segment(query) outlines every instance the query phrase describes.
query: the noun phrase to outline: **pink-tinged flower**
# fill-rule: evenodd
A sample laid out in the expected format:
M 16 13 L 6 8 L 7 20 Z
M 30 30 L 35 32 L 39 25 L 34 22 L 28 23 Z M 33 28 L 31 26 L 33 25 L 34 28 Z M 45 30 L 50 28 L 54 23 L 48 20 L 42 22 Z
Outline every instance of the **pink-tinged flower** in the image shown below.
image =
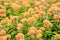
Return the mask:
M 15 36 L 16 38 L 16 40 L 24 40 L 24 34 L 20 33 L 19 33 Z
M 49 20 L 45 20 L 43 21 L 44 25 L 44 26 L 48 27 L 53 25 L 52 24 Z

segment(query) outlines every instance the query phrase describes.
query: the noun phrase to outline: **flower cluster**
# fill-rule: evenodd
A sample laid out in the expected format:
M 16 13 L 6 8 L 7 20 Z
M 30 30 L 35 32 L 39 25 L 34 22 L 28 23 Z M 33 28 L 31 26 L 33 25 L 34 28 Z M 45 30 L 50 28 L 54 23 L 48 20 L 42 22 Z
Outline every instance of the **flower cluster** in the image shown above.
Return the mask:
M 0 0 L 0 40 L 60 40 L 60 0 Z

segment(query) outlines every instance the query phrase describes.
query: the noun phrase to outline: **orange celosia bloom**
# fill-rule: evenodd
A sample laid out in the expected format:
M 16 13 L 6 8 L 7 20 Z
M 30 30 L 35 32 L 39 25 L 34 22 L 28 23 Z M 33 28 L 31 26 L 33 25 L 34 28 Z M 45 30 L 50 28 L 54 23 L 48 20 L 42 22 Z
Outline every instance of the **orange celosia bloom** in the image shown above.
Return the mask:
M 15 10 L 16 10 L 18 9 L 22 6 L 15 3 L 11 3 L 11 7 Z
M 41 3 L 38 1 L 36 1 L 35 4 L 37 7 L 40 6 Z
M 36 28 L 34 27 L 30 27 L 28 30 L 28 35 L 31 35 L 36 33 L 35 30 L 36 32 Z
M 6 31 L 5 30 L 1 30 L 0 33 L 0 35 L 5 35 L 6 33 Z
M 55 14 L 54 17 L 54 19 L 59 19 L 59 15 Z
M 19 33 L 15 36 L 16 38 L 16 40 L 24 40 L 24 34 L 20 33 Z
M 59 8 L 60 6 L 60 2 L 57 2 L 56 4 Z
M 17 16 L 12 16 L 11 15 L 10 20 L 12 20 L 12 21 L 17 19 L 19 17 Z
M 46 15 L 45 14 L 45 12 L 41 11 L 38 13 L 42 16 Z
M 17 29 L 18 31 L 23 27 L 23 23 L 22 25 L 21 23 L 17 25 Z
M 44 20 L 43 22 L 45 27 L 46 26 L 49 27 L 47 26 L 52 26 L 52 23 L 48 20 Z
M 60 39 L 60 34 L 56 34 L 56 38 L 59 39 Z
M 40 10 L 45 10 L 47 8 L 45 6 L 41 5 L 39 7 Z
M 27 12 L 23 12 L 23 16 L 25 17 L 30 14 Z
M 31 23 L 35 22 L 36 19 L 33 17 L 31 17 L 27 19 L 28 24 L 29 23 Z
M 38 18 L 39 16 L 39 14 L 36 14 L 31 17 Z
M 0 15 L 3 17 L 6 17 L 6 14 L 4 13 Z
M 44 27 L 40 27 L 40 29 L 38 30 L 44 31 L 46 29 Z
M 48 14 L 47 12 L 48 16 L 52 16 L 52 13 L 48 12 Z
M 6 13 L 6 10 L 4 9 L 0 9 L 1 14 L 2 13 Z
M 42 38 L 42 34 L 38 34 L 35 36 L 39 39 Z
M 28 9 L 28 13 L 34 14 L 34 10 L 35 9 L 32 8 Z
M 0 40 L 7 40 L 7 37 L 5 36 L 0 36 Z
M 23 19 L 21 19 L 22 24 L 23 23 L 27 22 L 27 19 L 25 18 Z
M 28 2 L 27 1 L 23 1 L 22 4 L 22 5 L 26 7 L 29 6 L 30 6 Z

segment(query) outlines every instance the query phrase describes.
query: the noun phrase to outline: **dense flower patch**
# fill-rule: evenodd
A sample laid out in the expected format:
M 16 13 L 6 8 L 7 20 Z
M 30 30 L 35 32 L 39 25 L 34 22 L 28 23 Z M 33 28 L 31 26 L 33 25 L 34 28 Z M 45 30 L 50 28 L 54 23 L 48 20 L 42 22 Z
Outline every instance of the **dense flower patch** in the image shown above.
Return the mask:
M 0 0 L 0 40 L 60 40 L 60 0 Z

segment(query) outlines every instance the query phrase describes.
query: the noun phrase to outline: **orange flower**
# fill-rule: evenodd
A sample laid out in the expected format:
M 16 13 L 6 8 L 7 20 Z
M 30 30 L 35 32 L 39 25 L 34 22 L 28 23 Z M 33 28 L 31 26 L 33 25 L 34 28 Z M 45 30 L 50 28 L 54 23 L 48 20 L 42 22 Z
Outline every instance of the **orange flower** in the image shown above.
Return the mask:
M 35 9 L 31 8 L 27 10 L 29 11 L 28 12 L 32 14 L 34 14 L 34 10 Z
M 37 34 L 36 38 L 37 37 L 39 39 L 43 38 L 42 37 L 42 34 Z
M 23 1 L 22 4 L 22 5 L 26 7 L 29 6 L 30 6 L 28 2 L 27 1 Z
M 18 9 L 22 6 L 15 3 L 11 3 L 11 7 L 15 10 L 16 10 Z
M 44 27 L 40 27 L 40 29 L 38 30 L 44 31 L 46 29 Z
M 16 40 L 24 40 L 24 34 L 20 33 L 19 33 L 15 36 L 16 38 Z
M 17 29 L 18 31 L 23 27 L 23 23 L 22 25 L 21 23 L 17 25 Z
M 45 27 L 46 25 L 47 27 L 52 26 L 52 23 L 48 20 L 44 20 L 43 22 Z
M 48 12 L 48 16 L 52 16 L 52 13 Z
M 54 17 L 54 19 L 59 19 L 59 15 L 55 14 Z
M 5 36 L 0 36 L 0 40 L 7 40 L 7 37 Z
M 1 30 L 0 33 L 0 35 L 5 35 L 6 33 L 6 31 L 5 30 Z
M 45 6 L 41 5 L 39 7 L 40 10 L 45 10 L 47 8 Z
M 36 32 L 36 28 L 34 27 L 30 27 L 28 30 L 28 35 L 31 35 L 36 33 L 35 30 Z
M 27 22 L 27 19 L 25 18 L 23 19 L 21 19 L 22 24 L 23 23 Z
M 36 14 L 31 17 L 38 18 L 39 16 L 39 14 Z
M 11 16 L 10 19 L 12 21 L 17 19 L 19 17 L 17 16 Z
M 28 24 L 29 23 L 31 23 L 35 22 L 35 18 L 33 17 L 31 17 L 27 19 Z
M 45 14 L 45 12 L 41 11 L 38 13 L 42 16 L 46 15 Z
M 60 34 L 56 34 L 56 38 L 60 40 Z
M 60 6 L 60 2 L 57 2 L 56 4 L 59 8 Z
M 1 14 L 2 13 L 6 13 L 5 9 L 0 9 Z
M 40 6 L 41 2 L 37 1 L 36 0 L 35 4 L 37 7 Z
M 3 17 L 6 17 L 6 14 L 4 13 L 0 15 Z
M 29 13 L 27 12 L 23 12 L 23 16 L 25 17 L 29 15 Z

